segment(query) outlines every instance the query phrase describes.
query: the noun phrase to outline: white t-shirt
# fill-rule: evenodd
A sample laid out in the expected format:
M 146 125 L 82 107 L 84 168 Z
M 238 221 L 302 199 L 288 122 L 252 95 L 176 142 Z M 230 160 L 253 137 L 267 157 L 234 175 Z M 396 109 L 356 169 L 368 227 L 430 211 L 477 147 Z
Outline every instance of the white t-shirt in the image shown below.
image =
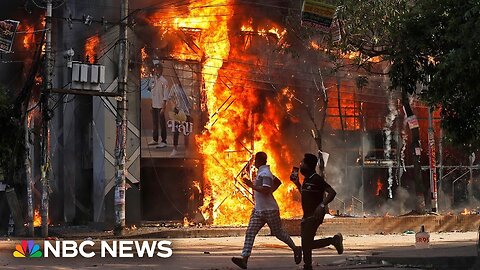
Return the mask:
M 169 97 L 168 83 L 164 76 L 157 77 L 156 75 L 151 78 L 150 82 L 150 86 L 152 97 L 152 108 L 161 109 L 164 107 L 164 101 L 167 101 Z
M 255 203 L 254 209 L 259 211 L 272 210 L 279 210 L 278 204 L 274 198 L 272 193 L 266 194 L 254 191 L 254 195 Z M 272 187 L 273 183 L 273 175 L 270 170 L 270 165 L 263 165 L 258 168 L 257 176 L 254 182 L 254 186 Z

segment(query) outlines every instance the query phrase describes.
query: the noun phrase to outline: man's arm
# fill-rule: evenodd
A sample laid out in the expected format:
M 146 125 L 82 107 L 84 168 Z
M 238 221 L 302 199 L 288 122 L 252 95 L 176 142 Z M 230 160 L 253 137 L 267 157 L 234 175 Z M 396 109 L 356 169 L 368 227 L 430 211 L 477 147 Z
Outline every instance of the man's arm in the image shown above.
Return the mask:
M 161 110 L 162 111 L 164 112 L 166 108 L 167 101 L 165 100 L 163 100 L 163 106 Z
M 327 192 L 327 196 L 323 199 L 322 203 L 317 207 L 314 213 L 314 215 L 316 218 L 320 218 L 326 214 L 325 212 L 325 208 L 327 204 L 333 201 L 337 193 L 336 192 L 331 186 L 329 186 L 324 190 Z
M 251 188 L 258 192 L 265 194 L 269 194 L 272 193 L 272 187 L 262 186 L 254 186 Z
M 324 199 L 322 203 L 325 205 L 326 205 L 333 201 L 337 193 L 336 192 L 331 186 L 330 186 L 326 188 L 327 195 Z
M 152 91 L 155 85 L 154 79 L 155 80 L 153 77 L 151 77 L 148 82 L 148 90 L 151 91 Z
M 265 194 L 269 194 L 273 192 L 273 189 L 271 185 L 269 186 L 268 187 L 268 183 L 264 183 L 263 186 L 255 186 L 251 180 L 245 179 L 243 181 L 245 184 L 246 185 L 256 191 Z M 270 182 L 273 182 L 273 179 L 271 179 Z M 268 181 L 269 180 L 265 181 L 268 182 Z
M 165 112 L 166 108 L 167 102 L 168 101 L 170 97 L 170 93 L 167 86 L 168 86 L 166 81 L 162 82 L 162 92 L 163 96 L 162 101 L 163 104 L 161 112 Z

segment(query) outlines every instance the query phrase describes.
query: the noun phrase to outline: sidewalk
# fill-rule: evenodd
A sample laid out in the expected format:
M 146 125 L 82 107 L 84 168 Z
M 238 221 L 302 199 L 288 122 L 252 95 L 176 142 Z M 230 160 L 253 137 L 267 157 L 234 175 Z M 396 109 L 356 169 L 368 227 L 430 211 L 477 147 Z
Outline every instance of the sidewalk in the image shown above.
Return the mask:
M 447 269 L 467 269 L 476 254 L 477 232 L 468 232 L 466 233 L 431 233 L 431 249 L 419 250 L 414 249 L 414 235 L 378 235 L 346 236 L 344 242 L 346 252 L 342 255 L 337 255 L 333 247 L 325 248 L 314 252 L 315 269 L 326 269 L 331 270 L 348 269 L 441 269 L 429 267 L 442 263 L 453 263 L 454 261 L 445 261 L 445 258 L 451 258 L 456 261 Z M 134 269 L 223 269 L 238 269 L 230 261 L 231 256 L 239 256 L 243 245 L 243 236 L 238 237 L 204 238 L 175 238 L 167 239 L 173 243 L 173 256 L 167 259 L 155 258 L 102 258 L 97 256 L 89 259 L 80 257 L 74 258 L 51 258 L 23 259 L 13 258 L 12 253 L 19 240 L 0 241 L 0 269 L 53 269 L 57 270 L 70 269 L 117 269 L 121 270 Z M 300 269 L 301 265 L 295 265 L 293 261 L 292 252 L 281 242 L 274 237 L 258 235 L 249 265 L 249 269 Z M 300 244 L 300 237 L 292 237 L 296 244 Z M 456 263 L 465 259 L 461 264 Z M 93 238 L 96 243 L 99 239 Z
M 480 215 L 468 215 L 446 216 L 424 215 L 422 216 L 382 217 L 350 218 L 344 217 L 327 218 L 317 231 L 317 235 L 333 235 L 340 231 L 343 235 L 386 234 L 400 234 L 406 231 L 418 231 L 423 224 L 428 232 L 469 231 L 477 231 L 480 225 Z M 138 227 L 127 227 L 126 234 L 121 238 L 169 238 L 232 237 L 245 235 L 246 226 L 217 226 L 211 225 L 184 227 L 183 222 L 165 221 L 149 222 L 144 222 Z M 81 239 L 88 237 L 103 239 L 113 237 L 113 231 L 103 230 L 105 225 L 95 224 L 91 224 L 88 226 L 49 226 L 49 236 L 60 238 Z M 300 236 L 300 219 L 285 219 L 282 221 L 284 227 L 290 235 Z M 269 229 L 265 227 L 261 230 L 260 235 L 269 235 Z M 39 227 L 35 235 L 40 235 Z
M 410 248 L 403 250 L 395 250 L 375 252 L 370 256 L 365 257 L 367 264 L 379 264 L 402 265 L 406 265 L 416 267 L 426 267 L 436 269 L 471 269 L 477 260 L 477 247 L 476 243 L 469 243 L 459 244 L 453 243 L 451 244 L 438 245 L 428 249 L 418 249 Z

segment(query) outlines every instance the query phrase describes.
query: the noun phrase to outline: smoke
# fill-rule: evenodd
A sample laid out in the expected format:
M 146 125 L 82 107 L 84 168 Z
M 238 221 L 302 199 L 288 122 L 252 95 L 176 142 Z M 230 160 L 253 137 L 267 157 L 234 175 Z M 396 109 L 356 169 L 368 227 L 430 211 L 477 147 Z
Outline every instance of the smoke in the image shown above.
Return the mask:
M 362 199 L 364 198 L 363 193 L 362 172 L 360 168 L 349 168 L 347 167 L 357 160 L 347 160 L 348 152 L 343 151 L 339 151 L 338 145 L 343 145 L 346 143 L 338 136 L 329 136 L 324 139 L 324 149 L 336 149 L 335 151 L 331 151 L 327 165 L 325 169 L 326 175 L 326 181 L 334 188 L 338 195 L 336 196 L 347 204 L 347 208 L 349 208 L 352 196 Z M 367 153 L 371 143 L 366 139 L 364 146 L 366 149 L 365 153 Z M 350 142 L 350 145 L 346 148 L 355 147 L 357 143 Z
M 410 193 L 406 189 L 402 187 L 397 187 L 395 195 L 396 200 L 388 200 L 377 210 L 377 214 L 382 215 L 395 215 L 395 216 L 404 214 L 410 210 L 415 205 L 412 205 L 413 200 L 410 199 Z
M 398 114 L 394 101 L 392 97 L 392 92 L 388 97 L 388 108 L 389 112 L 385 119 L 384 133 L 385 135 L 385 145 L 384 149 L 385 159 L 391 159 L 391 154 L 392 146 L 391 148 L 392 135 L 392 131 L 391 129 L 396 118 Z M 388 173 L 388 195 L 391 200 L 393 197 L 393 189 L 392 191 L 393 183 L 393 162 L 389 162 Z
M 408 136 L 407 132 L 406 131 L 406 122 L 404 122 L 403 125 L 401 133 L 402 145 L 400 154 L 401 164 L 404 173 L 405 171 L 406 173 L 405 162 L 405 153 Z
M 268 1 L 268 3 L 262 3 L 260 2 L 256 5 L 252 5 L 251 2 L 234 1 L 236 6 L 235 8 L 237 12 L 235 20 L 231 20 L 231 26 L 235 29 L 239 29 L 243 23 L 253 18 L 252 22 L 252 26 L 255 30 L 260 27 L 264 27 L 269 25 L 273 22 L 281 24 L 287 14 L 287 13 L 292 4 L 291 1 L 279 0 L 275 0 L 273 1 Z M 240 16 L 241 20 L 238 20 L 238 16 Z
M 245 24 L 251 26 L 252 31 L 282 27 L 279 32 L 283 30 L 281 11 L 286 9 L 275 9 L 260 5 L 252 7 L 239 5 L 235 7 L 235 15 L 229 22 L 228 36 L 231 46 L 228 58 L 220 70 L 218 84 L 229 91 L 235 99 L 228 100 L 225 107 L 235 100 L 232 106 L 221 118 L 231 112 L 231 122 L 235 123 L 233 130 L 236 145 L 230 145 L 228 149 L 244 149 L 251 146 L 247 144 L 252 140 L 257 141 L 261 138 L 268 138 L 255 145 L 255 150 L 269 150 L 269 160 L 276 163 L 276 175 L 287 181 L 291 166 L 298 166 L 305 152 L 316 153 L 316 145 L 310 133 L 313 127 L 312 121 L 320 122 L 319 108 L 324 99 L 318 101 L 318 91 L 313 81 L 313 75 L 319 85 L 319 75 L 315 72 L 320 62 L 327 63 L 323 68 L 326 86 L 335 85 L 334 78 L 328 72 L 331 68 L 326 60 L 321 57 L 319 52 L 313 50 L 306 44 L 299 44 L 298 37 L 294 40 L 295 34 L 285 35 L 286 43 L 296 50 L 288 50 L 282 46 L 284 40 L 271 35 L 263 36 L 242 32 L 241 27 Z M 323 133 L 323 149 L 330 153 L 330 159 L 326 168 L 326 180 L 337 191 L 339 199 L 345 200 L 347 210 L 353 196 L 370 203 L 374 198 L 370 189 L 369 179 L 362 180 L 362 173 L 379 174 L 372 167 L 362 171 L 356 152 L 362 143 L 364 157 L 373 148 L 381 148 L 381 141 L 379 137 L 380 146 L 375 146 L 374 142 L 362 136 L 360 144 L 358 134 L 346 132 L 345 136 L 351 136 L 346 142 L 340 138 L 339 133 L 327 127 Z M 153 31 L 147 21 L 143 38 L 153 48 L 163 49 L 163 53 L 177 49 L 170 44 L 179 39 L 174 34 L 168 35 L 160 31 L 154 35 L 145 34 Z M 392 127 L 398 114 L 395 104 L 390 96 L 384 130 L 384 153 L 386 159 L 391 159 L 392 145 Z M 408 193 L 400 188 L 396 194 L 395 206 L 391 200 L 386 202 L 385 209 L 395 208 L 391 213 L 401 213 L 407 201 Z M 392 189 L 394 178 L 393 163 L 389 163 L 388 174 L 388 198 L 394 198 Z M 296 99 L 290 99 L 281 95 L 281 90 L 288 86 Z M 234 112 L 240 102 L 250 113 L 238 114 Z M 284 109 L 287 100 L 293 104 L 291 109 Z M 306 109 L 315 114 L 315 119 L 310 119 Z M 225 102 L 230 96 L 220 96 L 217 97 Z M 234 153 L 230 152 L 227 160 L 233 160 Z M 191 37 L 194 41 L 197 34 L 188 33 Z M 215 155 L 220 155 L 222 151 L 216 151 Z M 215 127 L 220 126 L 218 121 Z
M 16 1 L 12 0 L 14 1 L 3 1 L 2 5 L 2 9 L 0 11 L 0 17 L 2 20 L 7 19 L 19 19 L 19 16 L 25 16 L 25 13 L 31 13 L 33 7 L 29 6 L 28 3 L 20 3 L 23 1 Z

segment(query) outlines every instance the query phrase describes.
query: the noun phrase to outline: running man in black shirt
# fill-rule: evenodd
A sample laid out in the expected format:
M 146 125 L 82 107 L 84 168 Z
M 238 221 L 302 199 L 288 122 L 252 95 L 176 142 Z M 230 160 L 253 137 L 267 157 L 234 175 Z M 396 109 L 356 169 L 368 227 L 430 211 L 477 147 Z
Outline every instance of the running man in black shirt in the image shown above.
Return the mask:
M 332 237 L 328 238 L 314 240 L 315 235 L 318 228 L 323 222 L 324 217 L 326 213 L 327 205 L 333 200 L 336 195 L 335 191 L 329 184 L 325 182 L 323 174 L 323 159 L 320 159 L 320 176 L 315 170 L 318 160 L 315 155 L 306 153 L 300 165 L 300 173 L 305 177 L 302 185 L 297 177 L 293 175 L 289 178 L 295 184 L 301 193 L 302 201 L 302 207 L 304 213 L 301 224 L 301 238 L 303 253 L 304 269 L 312 269 L 312 249 L 316 249 L 326 247 L 330 245 L 334 246 L 339 254 L 343 254 L 343 238 L 340 233 Z M 328 195 L 325 197 L 325 191 Z

